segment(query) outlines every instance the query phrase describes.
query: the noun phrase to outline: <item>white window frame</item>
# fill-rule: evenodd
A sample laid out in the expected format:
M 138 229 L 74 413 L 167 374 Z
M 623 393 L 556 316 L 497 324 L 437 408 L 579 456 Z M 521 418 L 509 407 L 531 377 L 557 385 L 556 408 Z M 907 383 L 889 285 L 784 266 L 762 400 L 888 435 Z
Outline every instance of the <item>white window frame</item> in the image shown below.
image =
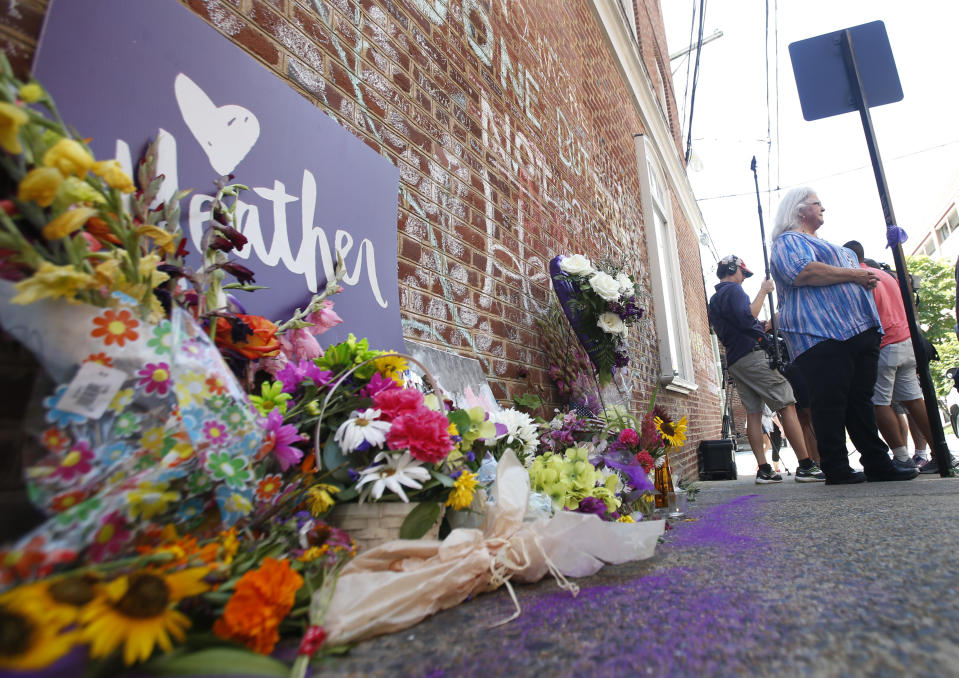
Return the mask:
M 645 219 L 647 248 L 656 313 L 654 313 L 659 346 L 660 364 L 659 382 L 668 390 L 685 394 L 697 389 L 691 350 L 691 345 L 676 235 L 668 189 L 654 146 L 647 135 L 635 135 L 638 166 L 640 171 L 641 203 Z

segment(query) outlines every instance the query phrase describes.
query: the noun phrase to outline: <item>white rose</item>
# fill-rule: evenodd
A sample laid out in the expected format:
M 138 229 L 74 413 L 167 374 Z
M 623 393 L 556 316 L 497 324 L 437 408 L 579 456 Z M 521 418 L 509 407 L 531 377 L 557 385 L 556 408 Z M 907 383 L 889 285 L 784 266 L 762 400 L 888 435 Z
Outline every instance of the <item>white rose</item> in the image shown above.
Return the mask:
M 560 269 L 565 273 L 569 275 L 584 275 L 592 271 L 592 266 L 590 261 L 586 256 L 579 254 L 575 254 L 561 259 L 559 265 Z
M 620 272 L 616 279 L 619 285 L 619 290 L 621 295 L 627 293 L 631 296 L 634 292 L 634 286 L 632 281 L 629 276 L 622 272 Z
M 603 272 L 598 272 L 589 278 L 590 287 L 605 301 L 618 301 L 620 294 L 620 286 L 616 279 L 609 275 Z
M 623 321 L 617 314 L 610 312 L 605 312 L 598 317 L 597 326 L 605 332 L 609 334 L 621 335 L 625 335 L 627 328 Z

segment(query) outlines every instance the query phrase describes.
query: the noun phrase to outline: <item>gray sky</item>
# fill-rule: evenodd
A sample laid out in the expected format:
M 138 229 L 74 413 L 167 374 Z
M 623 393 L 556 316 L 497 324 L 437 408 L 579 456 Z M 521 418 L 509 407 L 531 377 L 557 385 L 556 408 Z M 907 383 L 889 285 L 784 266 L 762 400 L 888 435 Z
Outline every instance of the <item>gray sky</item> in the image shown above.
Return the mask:
M 854 238 L 863 243 L 867 256 L 892 263 L 891 252 L 885 248 L 884 221 L 859 115 L 855 112 L 807 123 L 802 117 L 788 47 L 791 42 L 876 20 L 885 22 L 904 94 L 903 101 L 870 109 L 897 220 L 910 236 L 906 250 L 936 221 L 959 177 L 959 83 L 957 79 L 956 33 L 959 28 L 959 2 L 948 0 L 914 0 L 910 2 L 883 0 L 769 0 L 770 15 L 778 3 L 778 139 L 776 124 L 776 60 L 773 20 L 770 16 L 769 79 L 771 132 L 767 133 L 765 1 L 708 0 L 704 36 L 718 29 L 725 35 L 703 47 L 693 122 L 693 149 L 703 168 L 689 173 L 704 219 L 720 256 L 736 252 L 758 274 L 745 284 L 748 293 L 754 294 L 762 277 L 763 266 L 755 188 L 749 167 L 751 156 L 757 156 L 760 190 L 779 185 L 783 191 L 761 194 L 767 237 L 771 232 L 780 195 L 793 186 L 811 186 L 827 208 L 820 236 L 838 244 Z M 671 54 L 688 45 L 694 0 L 661 0 Z M 672 61 L 677 102 L 682 116 L 687 60 Z M 716 277 L 710 271 L 706 277 L 709 292 Z

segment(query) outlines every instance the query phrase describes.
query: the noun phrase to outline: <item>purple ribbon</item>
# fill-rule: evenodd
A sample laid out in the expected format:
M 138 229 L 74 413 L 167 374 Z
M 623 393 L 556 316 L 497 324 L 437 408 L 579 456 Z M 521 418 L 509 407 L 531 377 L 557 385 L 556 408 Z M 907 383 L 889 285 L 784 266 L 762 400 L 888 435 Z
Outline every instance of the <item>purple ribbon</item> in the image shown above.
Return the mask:
M 901 228 L 893 224 L 887 224 L 887 248 L 892 248 L 905 242 L 908 238 L 906 232 Z

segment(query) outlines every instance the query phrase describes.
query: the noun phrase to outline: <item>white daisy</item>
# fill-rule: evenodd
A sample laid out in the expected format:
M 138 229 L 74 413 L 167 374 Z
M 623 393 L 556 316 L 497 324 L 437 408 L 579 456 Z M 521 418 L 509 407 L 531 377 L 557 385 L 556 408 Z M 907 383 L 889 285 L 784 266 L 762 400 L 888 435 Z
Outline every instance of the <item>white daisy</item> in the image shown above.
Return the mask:
M 520 456 L 534 454 L 538 444 L 538 433 L 536 424 L 528 414 L 511 408 L 498 411 L 490 412 L 490 420 L 495 424 L 500 424 L 506 427 L 506 433 L 496 439 L 487 441 L 488 446 L 504 440 L 507 446 L 513 446 L 515 442 L 519 448 L 517 451 Z
M 360 477 L 355 488 L 359 489 L 368 483 L 373 484 L 364 489 L 360 496 L 361 503 L 372 495 L 374 500 L 380 499 L 386 488 L 399 496 L 405 502 L 410 502 L 401 486 L 417 489 L 422 489 L 422 484 L 418 481 L 425 481 L 429 479 L 429 471 L 422 466 L 422 462 L 415 460 L 408 451 L 400 455 L 392 454 L 384 451 L 377 454 L 373 463 L 384 461 L 385 463 L 369 467 L 360 471 Z
M 364 441 L 374 447 L 382 446 L 386 439 L 386 434 L 390 428 L 390 423 L 385 421 L 377 421 L 382 412 L 377 409 L 369 409 L 361 411 L 357 410 L 351 413 L 348 419 L 342 423 L 335 433 L 334 440 L 345 454 L 356 450 Z

